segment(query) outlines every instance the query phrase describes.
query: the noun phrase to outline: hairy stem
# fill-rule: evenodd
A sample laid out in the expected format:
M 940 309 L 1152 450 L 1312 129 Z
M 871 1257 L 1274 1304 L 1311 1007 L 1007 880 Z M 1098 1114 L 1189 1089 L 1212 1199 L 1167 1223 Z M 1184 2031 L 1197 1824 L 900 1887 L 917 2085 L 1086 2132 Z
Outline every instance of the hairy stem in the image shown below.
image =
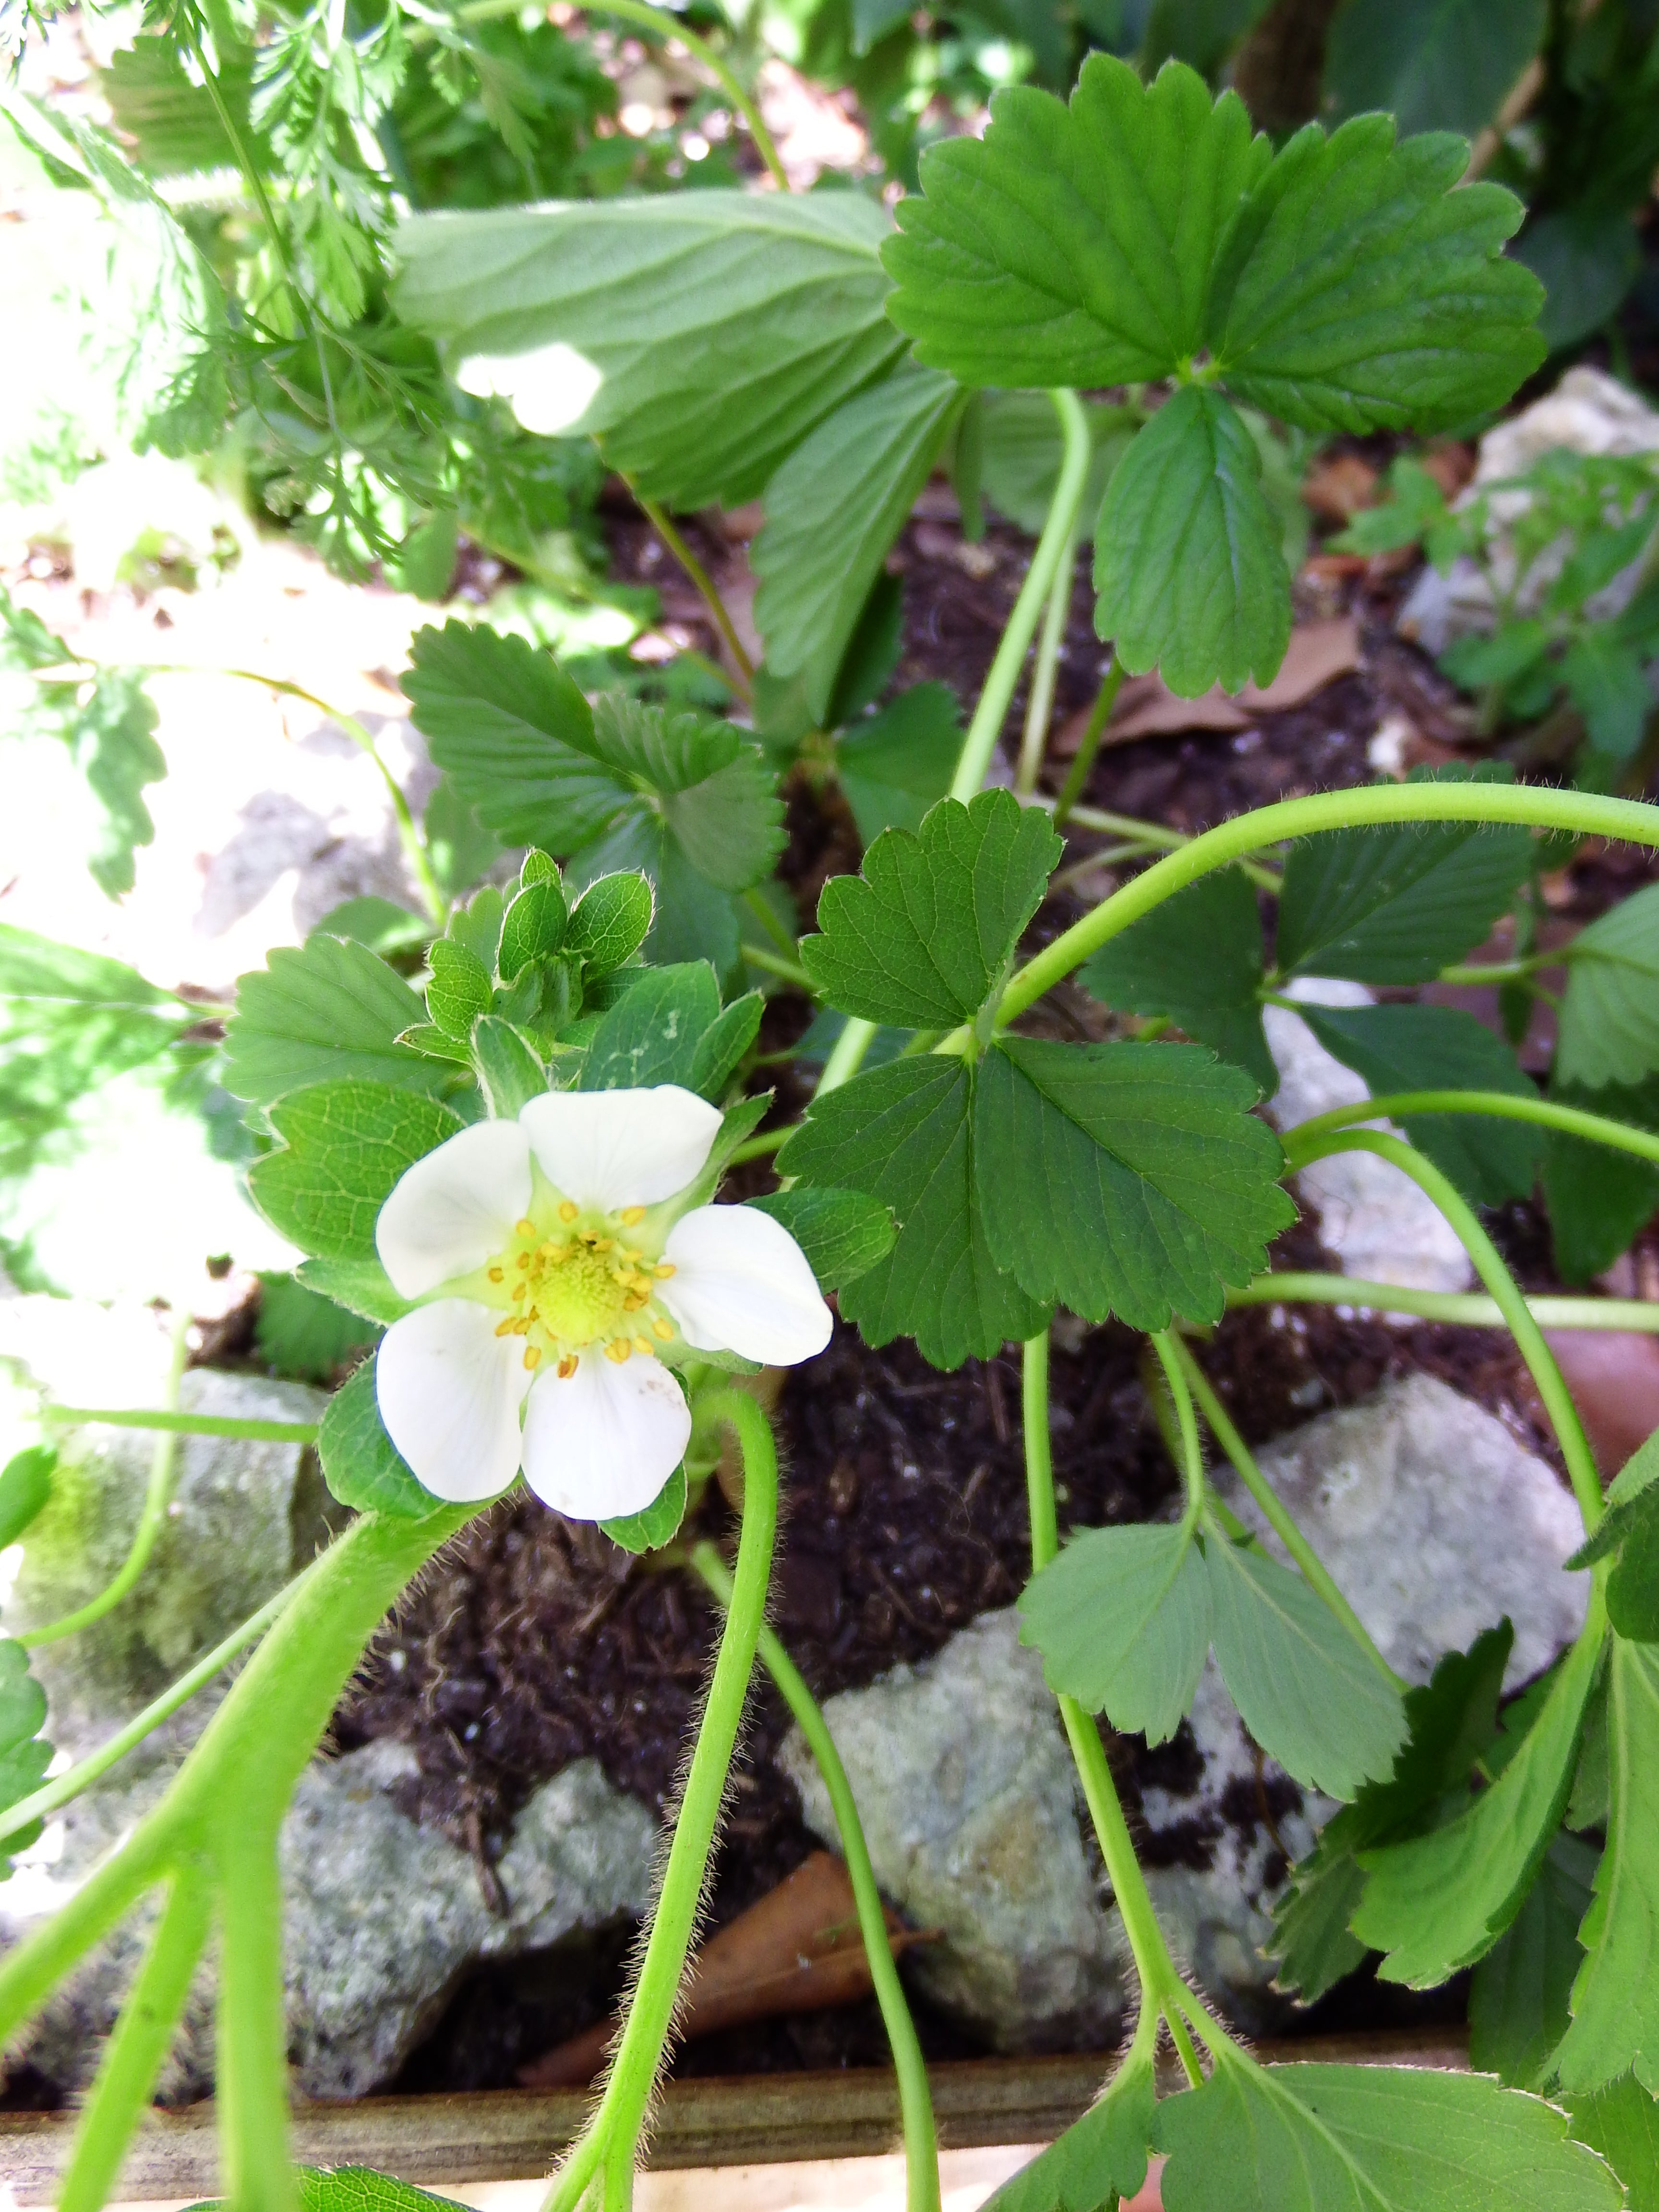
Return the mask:
M 1057 798 L 1053 817 L 1055 830 L 1063 829 L 1087 785 L 1126 672 L 1116 653 L 1100 686 L 1074 757 Z
M 98 1425 L 130 1429 L 161 1431 L 172 1435 L 193 1435 L 310 1445 L 315 1443 L 319 1431 L 316 1424 L 290 1423 L 137 1408 L 122 1409 L 48 1406 L 40 1409 L 43 1420 L 61 1426 Z
M 641 493 L 632 479 L 624 477 L 635 501 L 700 595 L 732 659 L 743 696 L 746 699 L 752 694 L 755 667 L 710 577 L 661 506 Z
M 1092 446 L 1086 415 L 1074 392 L 1059 388 L 1049 394 L 1060 417 L 1063 440 L 1062 461 L 1053 500 L 1039 542 L 996 653 L 969 730 L 949 794 L 964 803 L 981 789 L 1043 605 L 1052 588 L 1065 550 L 1074 530 L 1092 455 Z
M 204 1869 L 186 1863 L 174 1875 L 162 1915 L 145 1960 L 129 1992 L 77 2129 L 71 2160 L 58 2197 L 58 2212 L 100 2212 L 112 2195 L 126 2148 L 164 2061 L 210 1928 L 212 1890 Z
M 1215 1437 L 1258 1507 L 1309 1583 L 1378 1671 L 1401 1692 L 1407 1686 L 1393 1670 L 1294 1520 L 1273 1491 L 1188 1346 L 1171 1334 L 1170 1351 Z
M 1301 1164 L 1304 1147 L 1319 1145 L 1327 1134 L 1342 1128 L 1380 1120 L 1400 1120 L 1407 1115 L 1438 1113 L 1481 1115 L 1526 1122 L 1624 1151 L 1659 1164 L 1659 1135 L 1621 1123 L 1606 1116 L 1524 1095 L 1448 1089 L 1388 1094 L 1339 1106 L 1297 1125 L 1283 1138 L 1287 1158 L 1292 1170 Z
M 1062 1694 L 1057 1700 L 1140 1984 L 1143 2008 L 1164 2014 L 1191 2083 L 1198 2085 L 1200 2072 L 1176 2010 L 1191 2005 L 1158 1923 L 1095 1721 L 1075 1699 Z M 1038 1571 L 1058 1554 L 1058 1539 L 1048 1413 L 1049 1335 L 1046 1330 L 1023 1346 L 1022 1408 L 1033 1571 Z
M 1287 1271 L 1256 1276 L 1249 1285 L 1227 1291 L 1229 1306 L 1308 1303 L 1351 1306 L 1366 1310 L 1408 1312 L 1431 1320 L 1469 1326 L 1504 1328 L 1504 1315 L 1494 1299 L 1477 1294 L 1428 1292 L 1386 1283 L 1327 1273 Z M 1598 1297 L 1529 1297 L 1524 1303 L 1540 1328 L 1659 1332 L 1659 1303 Z
M 228 2201 L 237 2212 L 295 2212 L 297 2198 L 289 2154 L 287 2057 L 283 1975 L 283 1905 L 276 1826 L 262 1821 L 232 1826 L 222 1840 L 218 1864 L 222 1934 L 216 2038 L 217 2093 Z
M 1403 1139 L 1370 1129 L 1334 1133 L 1303 1155 L 1303 1162 L 1345 1152 L 1368 1151 L 1400 1169 L 1435 1201 L 1459 1237 L 1516 1340 L 1551 1419 L 1587 1533 L 1598 1524 L 1603 1508 L 1601 1482 L 1582 1421 L 1539 1326 L 1503 1259 L 1474 1211 L 1440 1170 Z
M 279 1617 L 297 1593 L 309 1568 L 240 1626 L 118 1732 L 81 1760 L 27 1797 L 0 1812 L 0 1844 L 71 1801 L 94 1783 L 180 1707 Z
M 1659 806 L 1588 793 L 1522 785 L 1423 783 L 1370 786 L 1283 801 L 1249 812 L 1201 835 L 1141 873 L 1060 935 L 1011 979 L 996 1012 L 997 1025 L 1004 1027 L 1094 951 L 1188 884 L 1212 871 L 1282 840 L 1340 828 L 1435 821 L 1507 823 L 1659 847 Z
M 167 1518 L 173 1492 L 178 1448 L 176 1433 L 164 1426 L 155 1446 L 145 1497 L 128 1554 L 112 1579 L 92 1600 L 56 1622 L 19 1634 L 17 1641 L 27 1650 L 56 1643 L 103 1618 L 124 1600 L 140 1578 Z M 167 1412 L 176 1412 L 187 1352 L 188 1312 L 181 1308 L 174 1319 L 164 1395 Z
M 1077 532 L 1075 523 L 1060 552 L 1046 605 L 1033 668 L 1014 789 L 1018 796 L 1029 796 L 1036 787 L 1051 721 L 1058 659 L 1067 624 L 1075 574 Z
M 704 1420 L 726 1422 L 737 1432 L 744 1462 L 744 1498 L 740 1537 L 727 1615 L 628 2019 L 600 2105 L 544 2200 L 544 2212 L 572 2212 L 602 2165 L 607 2207 L 629 2203 L 640 2139 L 662 2061 L 703 1893 L 707 1869 L 763 1624 L 777 1522 L 778 1481 L 775 1447 L 766 1416 L 750 1396 L 724 1389 L 702 1400 L 697 1410 Z
M 907 2166 L 907 2212 L 939 2212 L 940 2201 L 936 2131 L 926 2065 L 889 1942 L 883 1906 L 852 1788 L 828 1725 L 806 1683 L 773 1631 L 762 1626 L 758 1654 L 809 1745 L 829 1795 L 854 1899 L 866 1953 L 897 2075 Z M 690 1563 L 723 1606 L 731 1605 L 732 1576 L 715 1547 L 704 1541 L 693 1548 Z

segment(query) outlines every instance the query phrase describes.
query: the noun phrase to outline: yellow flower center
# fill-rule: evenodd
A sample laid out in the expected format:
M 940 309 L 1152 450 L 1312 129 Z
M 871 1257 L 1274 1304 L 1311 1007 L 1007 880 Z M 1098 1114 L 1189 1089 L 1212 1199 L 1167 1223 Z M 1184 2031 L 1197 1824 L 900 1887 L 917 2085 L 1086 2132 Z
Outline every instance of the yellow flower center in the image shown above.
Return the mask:
M 646 1209 L 633 1206 L 614 1215 L 585 1214 L 574 1202 L 554 1196 L 515 1225 L 512 1241 L 485 1266 L 483 1295 L 489 1303 L 507 1310 L 495 1334 L 525 1339 L 524 1365 L 532 1370 L 547 1359 L 562 1376 L 574 1374 L 580 1352 L 597 1349 L 618 1364 L 635 1354 L 653 1353 L 675 1335 L 674 1325 L 656 1298 L 657 1285 L 674 1273 L 673 1267 L 647 1255 L 629 1237 Z

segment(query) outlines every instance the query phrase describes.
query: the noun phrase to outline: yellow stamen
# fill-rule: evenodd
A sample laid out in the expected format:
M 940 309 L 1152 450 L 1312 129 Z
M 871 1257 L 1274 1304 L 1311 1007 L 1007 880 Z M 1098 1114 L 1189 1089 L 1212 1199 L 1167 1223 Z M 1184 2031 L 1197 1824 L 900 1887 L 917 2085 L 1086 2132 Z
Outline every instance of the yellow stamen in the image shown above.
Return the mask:
M 516 1232 L 520 1237 L 531 1237 L 536 1234 L 535 1224 L 526 1218 L 520 1218 L 516 1225 Z
M 504 1269 L 499 1266 L 492 1266 L 488 1270 L 488 1278 L 492 1283 L 501 1284 L 504 1279 Z
M 566 1200 L 559 1207 L 559 1216 L 562 1221 L 568 1224 L 576 1218 L 579 1209 L 574 1202 Z
M 658 1317 L 652 1325 L 653 1334 L 660 1340 L 671 1340 L 674 1333 L 672 1323 L 665 1319 Z
M 495 1328 L 494 1334 L 499 1338 L 514 1332 L 516 1322 L 516 1316 L 510 1316 Z
M 514 1262 L 515 1268 L 521 1272 L 528 1269 L 531 1264 L 532 1255 L 529 1252 L 520 1252 L 517 1256 Z
M 630 1356 L 633 1348 L 627 1339 L 618 1339 L 607 1345 L 605 1348 L 605 1357 L 617 1365 L 625 1364 Z
M 527 1370 L 533 1370 L 538 1364 L 542 1357 L 542 1352 L 540 1347 L 532 1345 L 526 1346 L 523 1357 L 523 1365 Z
M 632 1339 L 633 1349 L 642 1354 L 649 1354 L 653 1348 L 648 1340 L 641 1335 Z
M 574 1375 L 577 1370 L 578 1359 L 574 1355 L 565 1355 L 558 1363 L 556 1372 L 559 1378 L 567 1379 Z
M 657 1279 L 665 1279 L 673 1276 L 678 1271 L 672 1263 L 660 1262 L 654 1267 L 653 1273 Z
M 646 1208 L 641 1205 L 634 1205 L 622 1210 L 619 1217 L 623 1224 L 630 1227 L 635 1225 L 645 1218 Z

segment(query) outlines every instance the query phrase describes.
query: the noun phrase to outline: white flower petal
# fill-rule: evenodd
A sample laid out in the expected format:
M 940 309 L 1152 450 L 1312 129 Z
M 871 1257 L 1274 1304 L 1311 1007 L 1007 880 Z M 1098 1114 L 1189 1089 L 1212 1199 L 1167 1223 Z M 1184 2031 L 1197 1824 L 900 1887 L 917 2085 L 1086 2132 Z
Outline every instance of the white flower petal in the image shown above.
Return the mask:
M 555 1186 L 580 1205 L 607 1212 L 667 1199 L 692 1182 L 706 1163 L 722 1119 L 718 1109 L 678 1085 L 642 1089 L 550 1092 L 528 1102 L 519 1115 L 542 1170 Z
M 569 1378 L 545 1370 L 528 1400 L 524 1433 L 524 1468 L 528 1485 L 544 1503 L 571 1518 L 597 1522 L 639 1512 L 653 1501 L 684 1455 L 692 1428 L 690 1410 L 678 1381 L 654 1357 L 636 1355 L 620 1365 L 595 1352 L 586 1352 Z
M 438 1497 L 457 1503 L 492 1498 L 509 1485 L 520 1464 L 521 1441 L 519 1412 L 533 1377 L 523 1368 L 521 1340 L 495 1334 L 499 1315 L 473 1300 L 446 1299 L 422 1306 L 392 1326 L 379 1348 L 376 1389 L 381 1419 L 389 1436 L 422 1486 Z
M 744 1205 L 708 1206 L 686 1214 L 671 1231 L 664 1252 L 677 1273 L 658 1285 L 657 1294 L 692 1347 L 703 1350 L 729 1350 L 769 1364 L 794 1364 L 823 1350 L 830 1340 L 833 1320 L 806 1259 L 789 1231 L 769 1215 Z
M 416 1298 L 477 1267 L 507 1243 L 515 1222 L 524 1215 L 531 1198 L 530 1146 L 525 1132 L 515 1121 L 491 1120 L 465 1128 L 414 1164 L 401 1177 L 380 1210 L 374 1231 L 377 1251 L 393 1286 L 403 1297 Z

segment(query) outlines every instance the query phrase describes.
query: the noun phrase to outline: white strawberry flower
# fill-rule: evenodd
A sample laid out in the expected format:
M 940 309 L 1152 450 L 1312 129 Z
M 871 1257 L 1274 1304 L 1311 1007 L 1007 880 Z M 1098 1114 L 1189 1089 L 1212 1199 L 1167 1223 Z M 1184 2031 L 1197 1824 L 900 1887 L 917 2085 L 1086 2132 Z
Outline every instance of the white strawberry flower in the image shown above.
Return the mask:
M 529 1101 L 516 1119 L 481 1121 L 451 1138 L 405 1171 L 380 1210 L 375 1232 L 380 1260 L 398 1295 L 420 1303 L 386 1332 L 378 1358 L 378 1403 L 386 1430 L 421 1484 L 441 1499 L 471 1503 L 501 1492 L 520 1470 L 544 1502 L 573 1518 L 599 1521 L 635 1513 L 652 1503 L 683 1456 L 693 1426 L 686 1396 L 661 1354 L 725 1351 L 770 1364 L 795 1364 L 824 1348 L 832 1321 L 802 1250 L 779 1222 L 748 1206 L 686 1206 L 721 1125 L 718 1110 L 683 1087 L 549 1093 Z

